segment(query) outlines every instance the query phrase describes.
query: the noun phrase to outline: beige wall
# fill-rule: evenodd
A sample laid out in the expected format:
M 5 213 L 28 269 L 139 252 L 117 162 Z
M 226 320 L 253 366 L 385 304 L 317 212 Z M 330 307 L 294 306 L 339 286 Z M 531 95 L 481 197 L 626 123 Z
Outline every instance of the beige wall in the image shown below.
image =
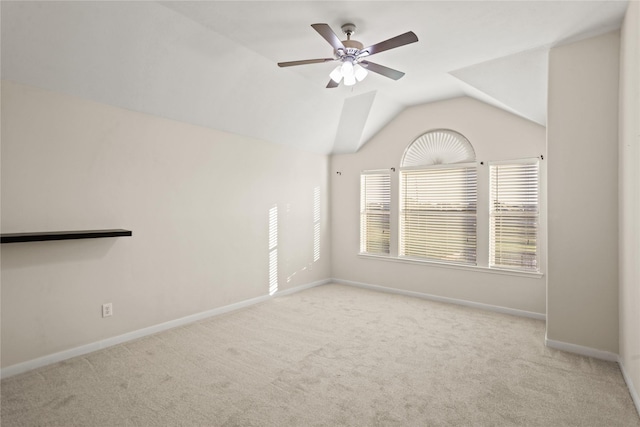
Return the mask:
M 548 240 L 547 339 L 615 353 L 618 352 L 618 105 L 619 32 L 614 32 L 552 49 L 549 61 L 548 125 Z
M 328 237 L 328 157 L 112 107 L 5 81 L 2 85 L 2 232 L 123 228 L 132 229 L 133 237 L 76 241 L 2 244 L 2 363 L 4 367 L 207 310 L 268 294 L 268 230 L 269 209 L 278 206 L 278 277 L 281 290 L 331 277 Z M 101 304 L 113 302 L 114 317 L 101 319 Z M 314 225 L 320 224 L 320 242 L 314 241 Z M 319 188 L 319 201 L 314 200 L 314 189 Z M 319 242 L 319 260 L 313 256 Z M 320 218 L 313 217 L 318 206 Z
M 428 130 L 443 128 L 456 130 L 468 138 L 475 150 L 477 160 L 486 163 L 478 168 L 478 264 L 485 267 L 488 262 L 488 218 L 489 194 L 487 161 L 531 158 L 546 154 L 544 127 L 472 99 L 464 97 L 408 108 L 376 135 L 358 153 L 331 156 L 332 273 L 333 278 L 491 305 L 535 313 L 545 313 L 545 278 L 502 275 L 481 270 L 469 270 L 439 267 L 432 264 L 410 264 L 397 261 L 378 260 L 359 256 L 359 229 L 360 175 L 362 170 L 396 168 L 396 172 L 391 174 L 393 187 L 398 188 L 398 168 L 405 149 L 417 137 Z M 397 228 L 392 218 L 392 241 L 397 242 Z M 541 247 L 544 248 L 544 210 Z M 397 206 L 397 198 L 392 200 L 392 206 Z M 544 174 L 544 160 L 540 164 Z
M 632 1 L 629 6 L 621 32 L 620 106 L 619 163 L 620 199 L 619 203 L 620 211 L 619 221 L 620 281 L 619 295 L 620 325 L 620 360 L 636 392 L 636 399 L 640 390 L 640 2 Z M 640 411 L 640 401 L 635 401 L 638 406 Z

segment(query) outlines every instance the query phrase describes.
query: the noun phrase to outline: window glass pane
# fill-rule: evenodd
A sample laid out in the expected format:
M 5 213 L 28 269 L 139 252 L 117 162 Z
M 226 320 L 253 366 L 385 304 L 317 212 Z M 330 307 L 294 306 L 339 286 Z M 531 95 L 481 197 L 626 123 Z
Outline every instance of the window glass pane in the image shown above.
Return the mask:
M 401 171 L 400 256 L 417 257 L 466 264 L 476 264 L 476 215 L 477 193 L 477 176 L 475 167 L 450 167 L 445 168 L 430 168 Z
M 538 162 L 490 165 L 491 206 L 490 221 L 490 267 L 499 267 L 535 271 L 539 270 L 537 249 L 538 245 L 539 203 L 539 179 Z
M 361 198 L 360 239 L 360 252 L 364 253 L 383 254 L 389 254 L 390 230 L 390 175 L 382 173 L 366 173 L 361 175 Z

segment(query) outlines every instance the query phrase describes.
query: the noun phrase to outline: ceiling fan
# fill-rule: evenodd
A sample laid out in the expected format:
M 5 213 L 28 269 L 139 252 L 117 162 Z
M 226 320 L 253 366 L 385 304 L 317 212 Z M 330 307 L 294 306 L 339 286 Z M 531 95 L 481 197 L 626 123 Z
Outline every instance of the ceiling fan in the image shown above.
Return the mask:
M 343 79 L 346 86 L 351 86 L 365 78 L 368 70 L 395 80 L 400 79 L 405 73 L 365 60 L 371 55 L 419 41 L 417 36 L 411 31 L 365 48 L 361 42 L 350 39 L 355 32 L 356 26 L 350 23 L 344 24 L 341 28 L 348 40 L 341 41 L 328 25 L 324 23 L 310 25 L 334 48 L 334 57 L 284 62 L 277 63 L 279 67 L 284 67 L 338 61 L 342 62 L 330 74 L 331 79 L 326 88 L 336 88 Z

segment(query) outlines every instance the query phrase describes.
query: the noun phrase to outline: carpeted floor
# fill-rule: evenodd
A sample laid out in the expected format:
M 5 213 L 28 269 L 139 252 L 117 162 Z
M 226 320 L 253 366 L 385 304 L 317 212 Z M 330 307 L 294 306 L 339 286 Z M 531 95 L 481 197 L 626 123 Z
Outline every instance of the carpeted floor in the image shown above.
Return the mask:
M 640 426 L 639 418 L 617 364 L 548 349 L 544 345 L 544 322 L 338 285 L 325 285 L 80 357 L 3 380 L 1 386 L 1 426 L 339 426 Z

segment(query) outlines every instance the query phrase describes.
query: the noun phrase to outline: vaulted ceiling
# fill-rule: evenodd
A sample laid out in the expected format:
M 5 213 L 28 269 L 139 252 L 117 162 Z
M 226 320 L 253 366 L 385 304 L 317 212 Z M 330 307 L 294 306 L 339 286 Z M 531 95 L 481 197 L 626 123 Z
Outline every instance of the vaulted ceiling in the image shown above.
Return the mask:
M 2 2 L 2 78 L 133 110 L 321 153 L 354 152 L 406 107 L 459 96 L 470 96 L 544 125 L 546 120 L 547 64 L 549 48 L 559 44 L 618 29 L 627 7 L 627 1 L 286 1 L 70 2 Z M 277 68 L 277 62 L 332 56 L 332 47 L 309 26 L 314 23 L 328 23 L 341 38 L 340 26 L 350 21 L 358 27 L 353 38 L 368 46 L 411 30 L 418 36 L 419 42 L 378 54 L 370 60 L 407 73 L 398 82 L 373 73 L 353 87 L 325 88 L 335 63 L 314 64 L 287 68 Z

